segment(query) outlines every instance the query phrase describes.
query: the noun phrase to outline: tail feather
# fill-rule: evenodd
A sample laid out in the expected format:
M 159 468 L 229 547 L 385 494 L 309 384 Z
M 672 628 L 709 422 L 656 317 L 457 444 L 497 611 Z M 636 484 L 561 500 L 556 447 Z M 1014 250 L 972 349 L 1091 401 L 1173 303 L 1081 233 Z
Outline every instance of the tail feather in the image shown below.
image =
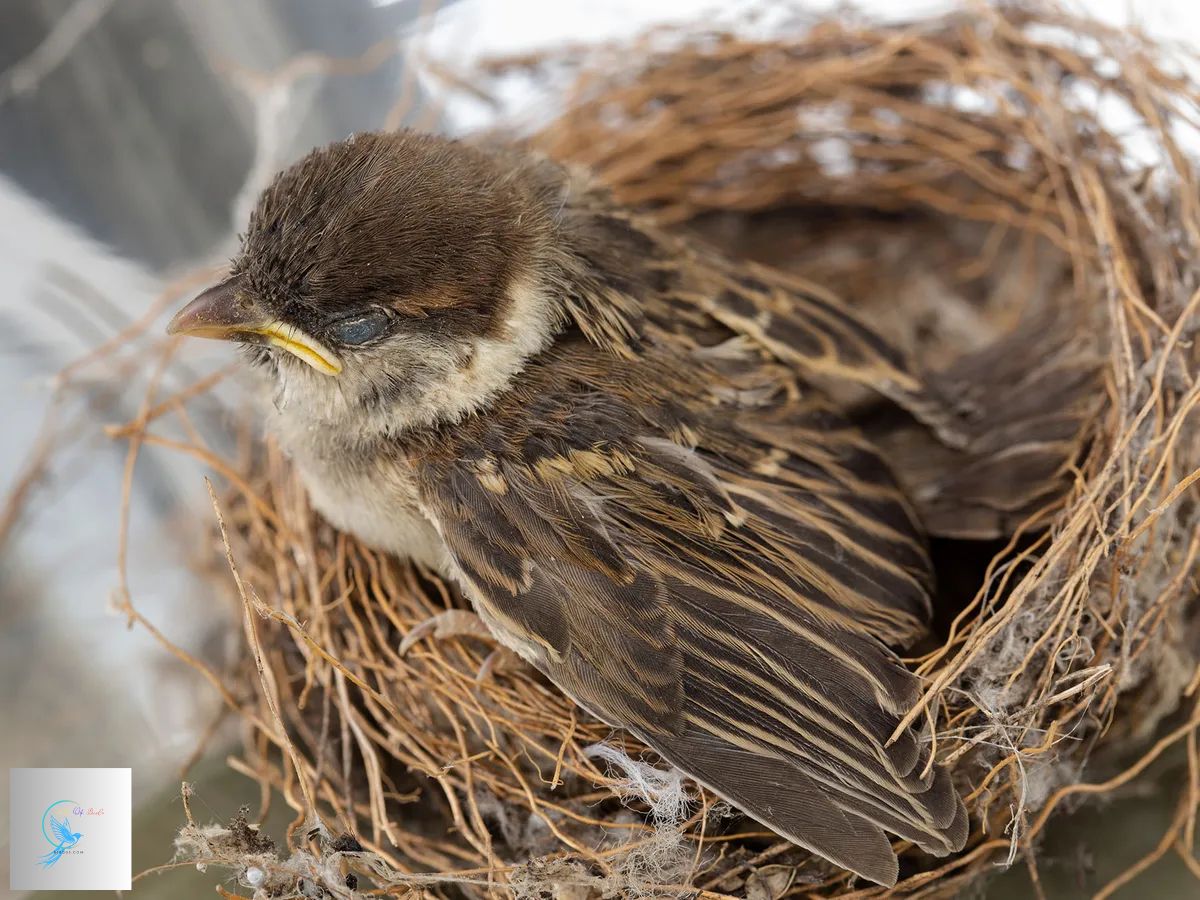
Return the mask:
M 808 620 L 802 632 L 776 626 L 768 630 L 752 627 L 759 620 L 713 594 L 698 596 L 694 586 L 673 585 L 684 680 L 683 728 L 640 734 L 652 747 L 757 820 L 804 847 L 881 884 L 894 883 L 896 865 L 887 834 L 894 834 L 940 856 L 962 849 L 967 836 L 966 812 L 947 772 L 929 764 L 929 753 L 914 728 L 887 744 L 900 716 L 916 699 L 919 681 L 881 645 L 853 632 L 835 631 Z M 736 666 L 730 652 L 736 647 L 741 650 Z
M 741 748 L 704 730 L 694 729 L 681 736 L 657 741 L 659 751 L 670 761 L 685 767 L 697 780 L 752 817 L 794 843 L 880 885 L 893 886 L 898 879 L 898 862 L 883 828 L 865 818 L 846 811 L 832 800 L 826 790 L 787 761 Z M 740 773 L 731 779 L 729 772 Z
M 740 746 L 698 724 L 680 736 L 655 736 L 654 745 L 666 759 L 686 768 L 697 781 L 790 841 L 862 877 L 891 888 L 898 879 L 898 861 L 886 832 L 891 832 L 939 857 L 963 849 L 969 824 L 965 808 L 945 772 L 937 769 L 927 792 L 916 796 L 938 827 L 925 827 L 843 784 L 812 777 L 812 766 L 798 767 L 793 761 L 764 751 Z

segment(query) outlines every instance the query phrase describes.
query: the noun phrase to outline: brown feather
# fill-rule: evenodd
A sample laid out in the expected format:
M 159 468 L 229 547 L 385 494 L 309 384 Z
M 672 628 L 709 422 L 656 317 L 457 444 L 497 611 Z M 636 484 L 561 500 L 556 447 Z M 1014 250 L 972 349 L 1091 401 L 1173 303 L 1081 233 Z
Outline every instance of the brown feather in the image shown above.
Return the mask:
M 878 637 L 911 638 L 920 632 L 928 615 L 929 565 L 914 517 L 888 470 L 866 442 L 831 409 L 781 398 L 763 407 L 729 405 L 723 376 L 667 346 L 646 344 L 635 360 L 622 360 L 579 339 L 561 341 L 528 365 L 521 380 L 484 415 L 438 431 L 414 451 L 423 496 L 485 619 L 579 703 L 608 722 L 629 728 L 667 757 L 783 834 L 875 880 L 894 879 L 894 862 L 881 827 L 943 854 L 961 846 L 960 802 L 943 772 L 921 776 L 928 755 L 913 731 L 887 747 L 888 736 L 919 693 L 917 684 Z M 492 491 L 477 477 L 477 447 L 490 446 L 507 490 Z M 795 794 L 751 783 L 757 768 L 790 779 Z M 814 829 L 815 809 L 835 810 Z M 497 535 L 482 551 L 475 532 Z M 859 846 L 875 848 L 865 857 L 845 851 Z M 773 798 L 766 806 L 750 802 L 765 793 Z M 691 435 L 688 447 L 671 436 Z M 520 568 L 524 581 L 505 575 Z
M 962 802 L 914 728 L 888 738 L 919 695 L 920 683 L 889 648 L 917 640 L 928 626 L 933 578 L 919 515 L 934 515 L 954 469 L 908 478 L 918 504 L 900 487 L 884 453 L 814 385 L 832 379 L 870 387 L 929 428 L 946 455 L 968 437 L 970 401 L 928 377 L 823 289 L 765 268 L 737 265 L 617 206 L 584 176 L 512 148 L 475 146 L 407 133 L 360 136 L 314 153 L 281 175 L 260 201 L 235 266 L 239 317 L 276 320 L 338 358 L 336 379 L 260 340 L 251 351 L 277 390 L 272 424 L 296 460 L 316 505 L 331 521 L 388 550 L 418 556 L 459 581 L 492 631 L 597 717 L 631 730 L 673 763 L 796 843 L 882 884 L 895 883 L 897 866 L 886 831 L 943 855 L 963 847 L 967 822 Z M 1007 442 L 1021 437 L 1032 409 L 975 438 L 976 463 L 1002 476 Z M 366 313 L 374 324 L 364 338 L 337 326 Z M 1037 440 L 1021 439 L 1030 469 Z
M 925 429 L 881 406 L 860 413 L 861 426 L 882 449 L 917 508 L 927 532 L 933 536 L 980 540 L 1006 537 L 1064 493 L 1069 484 L 1071 463 L 1079 457 L 1102 395 L 1097 356 L 1080 340 L 1078 323 L 1050 320 L 1038 315 L 981 351 L 964 357 L 936 377 L 942 383 L 955 386 L 962 405 L 974 411 L 967 429 L 968 443 L 960 450 L 948 448 Z

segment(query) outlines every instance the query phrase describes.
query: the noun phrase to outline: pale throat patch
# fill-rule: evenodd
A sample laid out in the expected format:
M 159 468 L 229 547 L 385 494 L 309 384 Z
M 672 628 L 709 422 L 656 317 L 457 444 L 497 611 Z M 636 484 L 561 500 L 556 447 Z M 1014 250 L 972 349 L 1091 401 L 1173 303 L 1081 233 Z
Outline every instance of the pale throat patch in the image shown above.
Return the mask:
M 300 366 L 289 367 L 278 385 L 271 424 L 285 450 L 293 457 L 315 507 L 338 528 L 354 534 L 373 547 L 413 558 L 447 575 L 449 556 L 435 526 L 421 506 L 413 471 L 395 459 L 374 457 L 372 442 L 402 433 L 407 428 L 460 419 L 479 408 L 508 386 L 530 357 L 549 346 L 561 322 L 549 294 L 531 283 L 519 283 L 512 288 L 509 313 L 498 337 L 476 339 L 470 364 L 458 369 L 446 353 L 446 371 L 420 395 L 366 415 L 354 399 L 362 387 L 354 381 L 362 375 L 358 367 L 348 364 L 338 376 L 329 377 Z
M 499 337 L 476 339 L 470 364 L 459 369 L 448 350 L 444 356 L 445 369 L 417 398 L 408 398 L 366 415 L 356 399 L 364 386 L 355 379 L 366 377 L 359 366 L 348 365 L 333 378 L 297 365 L 282 369 L 270 425 L 296 464 L 315 507 L 334 525 L 357 536 L 371 546 L 418 560 L 445 574 L 450 574 L 449 555 L 433 521 L 421 504 L 414 471 L 390 455 L 376 456 L 378 444 L 410 428 L 459 419 L 480 408 L 509 385 L 531 357 L 551 344 L 561 319 L 548 292 L 530 283 L 517 283 L 510 292 L 511 304 Z
M 548 347 L 561 325 L 561 315 L 548 290 L 531 279 L 515 282 L 509 291 L 510 305 L 498 336 L 477 338 L 469 345 L 469 363 L 460 364 L 461 348 L 443 347 L 433 342 L 413 343 L 399 350 L 418 354 L 430 374 L 421 380 L 421 391 L 365 416 L 357 401 L 370 387 L 364 380 L 375 376 L 351 362 L 336 376 L 327 376 L 299 365 L 280 368 L 275 394 L 275 406 L 294 439 L 309 429 L 329 429 L 368 440 L 397 435 L 410 428 L 457 421 L 480 408 L 509 385 L 529 358 Z M 403 355 L 396 356 L 395 363 L 401 367 L 405 364 Z

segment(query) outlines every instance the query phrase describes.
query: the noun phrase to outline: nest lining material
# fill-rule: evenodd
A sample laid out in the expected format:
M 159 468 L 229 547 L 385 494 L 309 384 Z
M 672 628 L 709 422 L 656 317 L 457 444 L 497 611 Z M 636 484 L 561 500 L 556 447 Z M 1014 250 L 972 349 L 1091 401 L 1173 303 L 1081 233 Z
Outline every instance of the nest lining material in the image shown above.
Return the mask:
M 932 368 L 998 337 L 1040 310 L 1069 315 L 1105 354 L 1103 393 L 1065 496 L 1040 505 L 1015 537 L 962 570 L 941 645 L 912 661 L 929 687 L 912 716 L 926 718 L 939 760 L 952 767 L 972 818 L 972 841 L 959 857 L 937 861 L 904 844 L 898 895 L 947 894 L 1033 848 L 1055 809 L 1128 782 L 1170 746 L 1185 743 L 1189 776 L 1171 830 L 1156 853 L 1177 852 L 1200 874 L 1193 843 L 1200 788 L 1196 572 L 1200 541 L 1197 332 L 1200 320 L 1200 213 L 1195 166 L 1177 142 L 1180 128 L 1196 123 L 1200 93 L 1145 41 L 1057 11 L 977 10 L 904 26 L 825 20 L 793 36 L 752 40 L 728 34 L 676 34 L 665 50 L 658 37 L 596 51 L 584 65 L 561 59 L 494 61 L 479 79 L 574 69 L 567 111 L 530 139 L 555 158 L 587 165 L 624 200 L 737 255 L 780 264 L 842 293 Z M 243 886 L 261 896 L 349 896 L 361 888 L 442 896 L 504 894 L 568 897 L 694 894 L 742 897 L 883 895 L 765 831 L 648 757 L 633 740 L 591 720 L 524 664 L 509 663 L 477 680 L 491 647 L 478 639 L 423 641 L 401 656 L 399 642 L 414 625 L 459 602 L 439 581 L 337 533 L 313 515 L 285 460 L 269 443 L 261 454 L 212 463 L 231 485 L 218 502 L 250 651 L 235 678 L 206 671 L 244 726 L 244 750 L 230 763 L 295 809 L 287 858 L 189 820 L 179 842 L 183 858 L 234 867 Z M 1160 161 L 1150 168 L 1130 163 L 1126 141 L 1097 116 L 1098 98 L 1119 106 Z M 1086 783 L 1089 754 L 1135 740 L 1143 755 L 1132 769 L 1102 784 Z M 180 408 L 174 398 L 148 406 L 134 428 L 133 453 Z

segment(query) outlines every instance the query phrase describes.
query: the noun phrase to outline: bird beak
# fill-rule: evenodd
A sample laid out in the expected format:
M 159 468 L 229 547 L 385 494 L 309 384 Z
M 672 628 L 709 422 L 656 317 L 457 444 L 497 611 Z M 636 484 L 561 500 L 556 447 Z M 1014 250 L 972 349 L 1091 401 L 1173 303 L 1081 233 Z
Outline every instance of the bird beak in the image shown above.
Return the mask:
M 343 368 L 336 355 L 314 338 L 294 326 L 269 316 L 241 286 L 241 277 L 234 276 L 204 291 L 176 314 L 167 326 L 168 334 L 237 341 L 245 343 L 265 343 L 287 351 L 324 374 L 337 375 Z

